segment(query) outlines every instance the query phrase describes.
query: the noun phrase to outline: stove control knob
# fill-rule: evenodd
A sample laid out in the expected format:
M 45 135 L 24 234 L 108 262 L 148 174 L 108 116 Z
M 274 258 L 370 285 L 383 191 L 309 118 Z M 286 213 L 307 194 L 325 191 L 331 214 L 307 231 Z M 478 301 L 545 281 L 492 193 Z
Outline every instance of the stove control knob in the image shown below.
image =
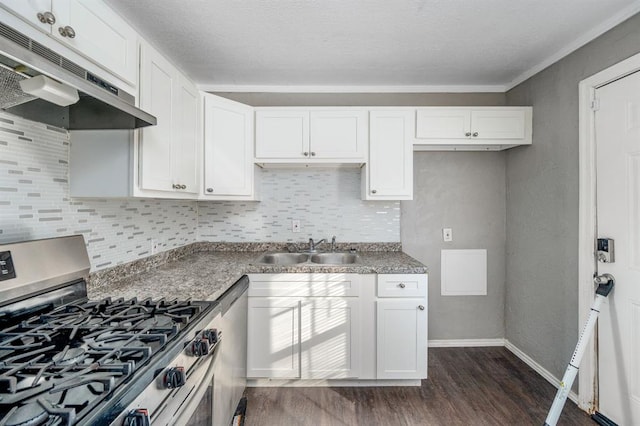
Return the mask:
M 147 409 L 136 409 L 129 412 L 125 417 L 123 422 L 123 426 L 150 426 L 149 415 Z
M 219 338 L 219 334 L 217 330 L 218 329 L 206 329 L 202 331 L 202 336 L 203 338 L 208 340 L 211 345 L 215 345 L 218 342 Z
M 186 381 L 186 376 L 184 367 L 173 367 L 166 371 L 164 380 L 165 386 L 170 389 L 180 387 L 184 385 Z
M 208 340 L 204 338 L 200 339 L 196 339 L 192 344 L 192 351 L 193 355 L 197 357 L 201 357 L 207 355 L 208 355 L 210 349 L 210 345 Z

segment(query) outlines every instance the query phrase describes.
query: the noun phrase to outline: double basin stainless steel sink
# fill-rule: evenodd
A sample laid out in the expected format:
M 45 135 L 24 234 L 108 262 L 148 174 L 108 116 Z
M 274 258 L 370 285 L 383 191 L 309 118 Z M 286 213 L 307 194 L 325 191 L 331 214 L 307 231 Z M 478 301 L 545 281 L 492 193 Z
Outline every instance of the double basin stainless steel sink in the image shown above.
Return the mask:
M 293 265 L 305 263 L 328 265 L 337 265 L 354 264 L 360 262 L 360 257 L 355 253 L 326 252 L 328 253 L 269 253 L 261 255 L 257 260 L 257 263 L 277 265 Z

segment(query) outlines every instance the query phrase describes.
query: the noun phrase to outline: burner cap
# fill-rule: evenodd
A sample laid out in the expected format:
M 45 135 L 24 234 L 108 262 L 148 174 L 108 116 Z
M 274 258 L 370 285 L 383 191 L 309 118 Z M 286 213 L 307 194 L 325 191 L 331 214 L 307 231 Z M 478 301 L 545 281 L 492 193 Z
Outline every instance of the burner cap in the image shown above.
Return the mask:
M 80 360 L 81 357 L 85 354 L 85 350 L 80 347 L 75 348 L 69 348 L 68 350 L 57 353 L 59 354 L 54 355 L 52 359 L 55 363 L 64 365 L 67 364 L 72 364 Z
M 140 323 L 138 327 L 146 328 L 150 327 L 151 328 L 171 328 L 174 323 L 173 319 L 165 315 L 155 315 L 155 316 L 145 320 Z
M 18 408 L 10 417 L 5 424 L 8 426 L 35 426 L 45 424 L 49 417 L 49 413 L 39 403 L 29 403 Z

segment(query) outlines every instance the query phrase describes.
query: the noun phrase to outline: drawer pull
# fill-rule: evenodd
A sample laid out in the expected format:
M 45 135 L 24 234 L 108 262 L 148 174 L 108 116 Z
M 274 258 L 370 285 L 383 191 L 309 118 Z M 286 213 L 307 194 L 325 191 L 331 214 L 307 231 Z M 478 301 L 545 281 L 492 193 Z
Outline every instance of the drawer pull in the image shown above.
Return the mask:
M 397 286 L 403 289 L 406 287 L 404 283 L 401 283 Z
M 418 308 L 418 309 L 422 311 L 426 308 L 422 305 L 419 305 Z

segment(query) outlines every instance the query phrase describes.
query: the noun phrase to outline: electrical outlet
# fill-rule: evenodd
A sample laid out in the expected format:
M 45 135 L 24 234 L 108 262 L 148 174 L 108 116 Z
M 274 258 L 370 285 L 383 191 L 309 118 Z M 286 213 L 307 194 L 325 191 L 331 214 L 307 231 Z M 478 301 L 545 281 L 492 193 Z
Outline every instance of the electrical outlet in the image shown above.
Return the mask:
M 452 228 L 443 228 L 443 241 L 446 242 L 451 242 L 453 241 Z
M 300 220 L 292 220 L 291 225 L 291 231 L 294 233 L 298 233 L 300 232 L 301 222 Z
M 150 251 L 152 255 L 158 253 L 159 248 L 159 244 L 157 240 L 155 239 L 151 239 L 151 244 Z

